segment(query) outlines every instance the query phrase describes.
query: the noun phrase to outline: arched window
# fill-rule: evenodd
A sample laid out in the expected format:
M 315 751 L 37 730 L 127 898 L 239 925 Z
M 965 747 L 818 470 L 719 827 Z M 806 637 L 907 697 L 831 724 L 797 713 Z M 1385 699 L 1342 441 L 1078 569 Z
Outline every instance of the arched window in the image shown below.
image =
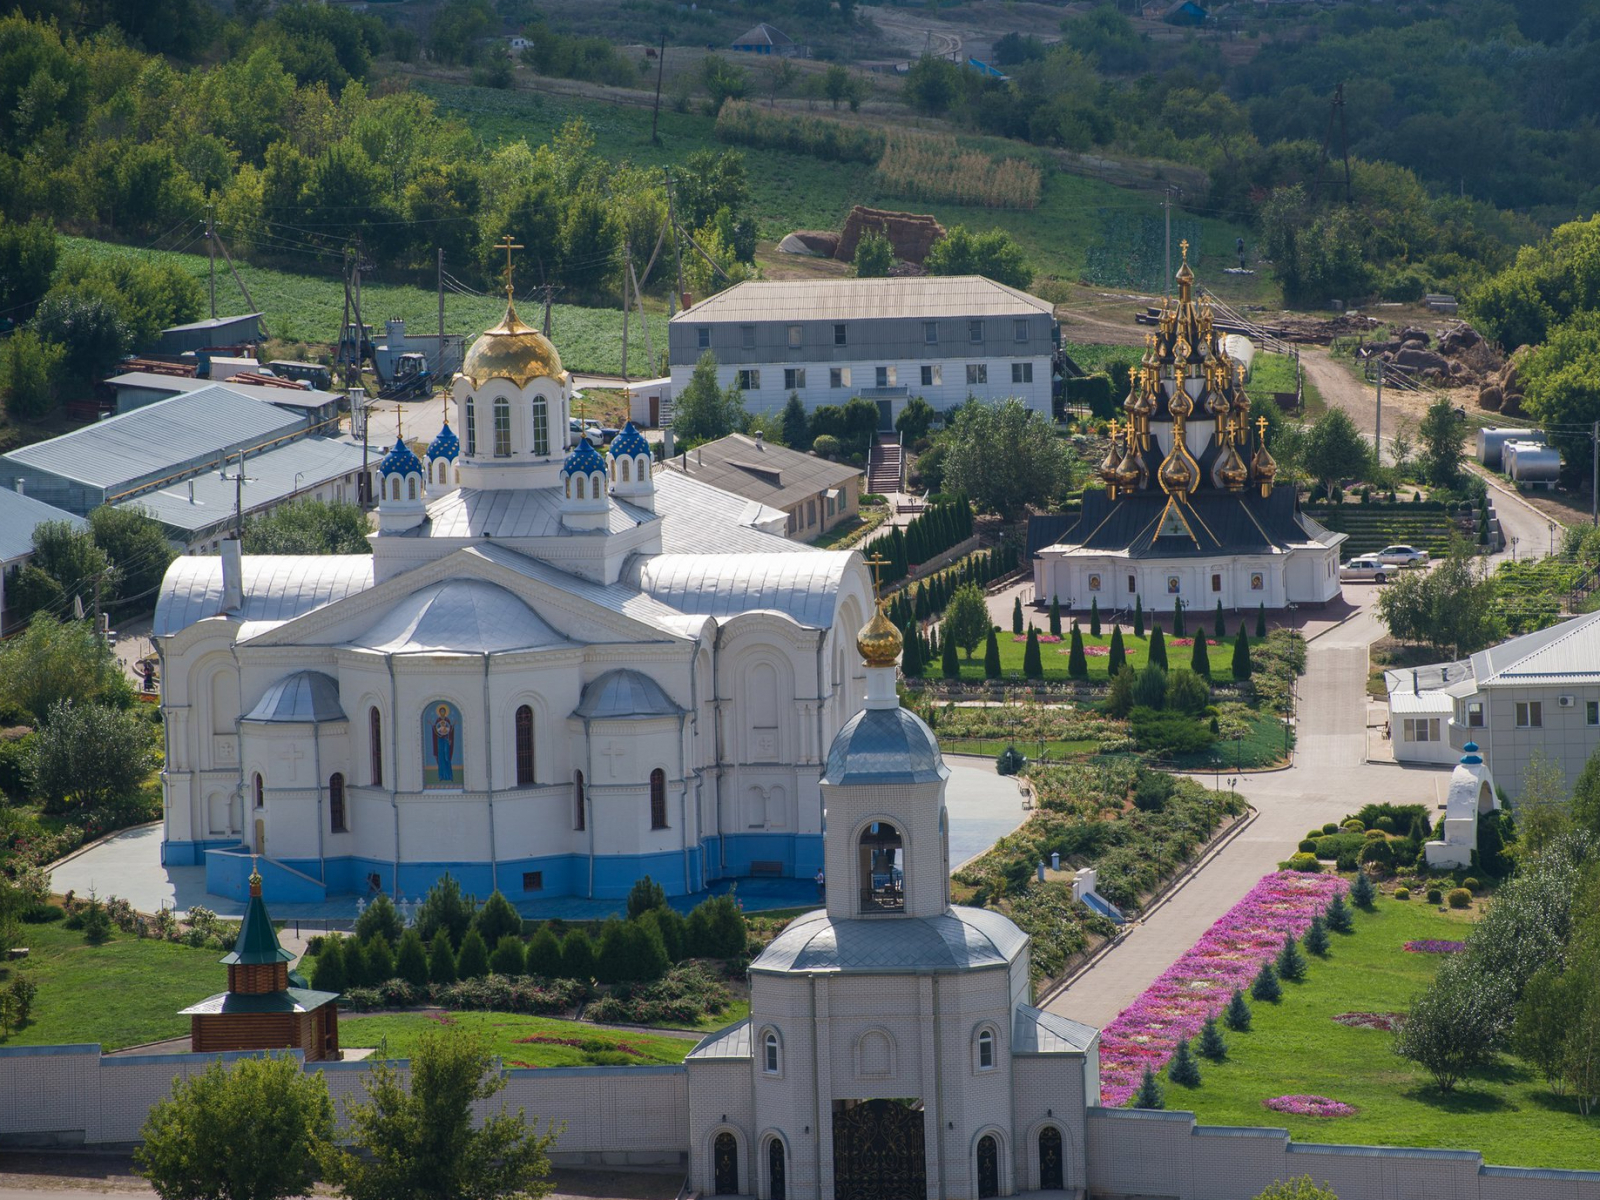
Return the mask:
M 666 790 L 666 779 L 664 769 L 658 768 L 650 773 L 650 809 L 652 829 L 667 829 Z
M 541 396 L 535 396 L 531 403 L 531 442 L 533 455 L 546 456 L 550 453 L 549 441 L 547 400 Z
M 264 781 L 262 775 L 258 772 L 253 775 L 252 784 L 254 807 L 259 809 L 264 807 Z
M 860 910 L 866 912 L 903 911 L 904 906 L 903 845 L 901 835 L 895 826 L 886 822 L 872 822 L 862 832 L 858 847 Z
M 418 499 L 418 481 L 415 475 L 407 477 L 407 495 L 408 499 L 414 501 Z
M 769 1075 L 779 1075 L 781 1065 L 779 1040 L 775 1032 L 769 1030 L 765 1036 L 763 1044 L 763 1068 L 765 1073 Z
M 565 479 L 565 495 L 568 499 L 572 498 L 572 479 L 570 476 Z
M 620 459 L 618 465 L 620 473 L 620 478 L 622 482 L 630 482 L 630 460 L 625 457 Z
M 586 476 L 579 474 L 576 478 L 576 499 L 581 500 L 586 499 Z
M 476 441 L 474 399 L 470 393 L 465 399 L 464 411 L 465 433 L 465 454 L 470 457 L 476 455 Z
M 576 771 L 574 778 L 575 830 L 584 831 L 586 827 L 586 812 L 585 783 L 582 771 Z
M 501 395 L 493 400 L 493 418 L 494 456 L 498 458 L 509 457 L 511 453 L 511 423 L 509 399 Z
M 977 1045 L 977 1066 L 980 1071 L 992 1070 L 995 1066 L 995 1039 L 993 1031 L 986 1028 L 979 1033 Z
M 383 780 L 382 725 L 381 715 L 377 707 L 369 707 L 369 776 L 372 786 L 382 786 Z
M 328 787 L 329 798 L 330 830 L 335 833 L 347 832 L 345 793 L 345 780 L 342 773 L 336 772 L 330 776 Z
M 530 705 L 522 705 L 515 712 L 515 744 L 517 785 L 522 786 L 534 785 L 534 750 L 533 713 Z

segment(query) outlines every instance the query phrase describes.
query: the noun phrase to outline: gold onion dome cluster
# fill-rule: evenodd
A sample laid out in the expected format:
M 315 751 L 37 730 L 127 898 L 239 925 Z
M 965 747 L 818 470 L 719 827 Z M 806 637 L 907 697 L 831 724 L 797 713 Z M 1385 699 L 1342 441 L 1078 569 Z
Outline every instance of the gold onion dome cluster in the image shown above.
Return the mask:
M 880 601 L 872 618 L 858 633 L 856 641 L 858 650 L 866 666 L 876 668 L 895 667 L 902 649 L 902 637 L 899 631 L 888 618 Z
M 561 379 L 565 373 L 557 349 L 540 331 L 522 322 L 509 299 L 502 322 L 480 335 L 465 356 L 460 373 L 478 388 L 490 379 L 508 379 L 519 389 L 535 378 Z

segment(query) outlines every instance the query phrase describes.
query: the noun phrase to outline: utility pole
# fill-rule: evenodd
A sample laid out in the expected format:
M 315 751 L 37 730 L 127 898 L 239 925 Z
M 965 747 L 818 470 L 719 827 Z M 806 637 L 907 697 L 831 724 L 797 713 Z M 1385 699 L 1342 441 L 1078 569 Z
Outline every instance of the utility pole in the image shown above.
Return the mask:
M 242 488 L 246 482 L 254 481 L 254 477 L 248 477 L 244 471 L 244 452 L 240 451 L 238 468 L 231 476 L 225 470 L 221 472 L 221 478 L 225 481 L 235 483 L 236 494 L 235 503 L 235 538 L 242 542 Z
M 676 266 L 677 282 L 677 291 L 669 315 L 675 314 L 681 304 L 684 291 L 684 281 L 679 230 L 675 217 L 672 183 L 669 172 L 665 172 L 666 187 L 669 210 L 669 221 L 672 226 L 674 237 L 673 247 Z
M 628 381 L 628 347 L 630 304 L 629 285 L 629 275 L 631 271 L 631 244 L 625 239 L 624 248 L 625 263 L 630 267 L 630 272 L 625 272 L 622 279 L 623 295 L 623 318 L 621 356 L 622 360 L 621 371 L 624 382 Z
M 443 284 L 443 272 L 444 252 L 441 246 L 437 252 L 437 293 L 438 315 L 438 359 L 433 365 L 436 379 L 442 374 L 444 367 L 445 335 L 445 306 Z
M 554 294 L 563 289 L 546 281 L 540 286 L 543 294 L 543 314 L 542 333 L 547 338 L 551 336 L 552 326 L 552 304 Z
M 652 145 L 660 144 L 657 132 L 664 66 L 666 33 L 664 28 L 660 40 L 660 48 L 658 54 L 658 75 L 652 120 L 652 128 L 651 141 Z
M 215 270 L 215 250 L 214 205 L 208 203 L 206 221 L 206 236 L 208 260 L 208 279 L 210 316 L 214 321 L 216 317 Z
M 1165 218 L 1165 229 L 1164 248 L 1165 258 L 1164 277 L 1165 285 L 1169 292 L 1172 278 L 1172 270 L 1170 262 L 1171 246 L 1171 189 L 1169 185 L 1164 191 L 1163 205 Z
M 1374 440 L 1377 466 L 1382 467 L 1381 429 L 1382 395 L 1384 376 L 1384 362 L 1380 356 L 1378 360 L 1376 382 L 1376 406 L 1375 435 Z
M 1592 526 L 1600 527 L 1600 421 L 1596 421 L 1593 426 L 1592 433 Z

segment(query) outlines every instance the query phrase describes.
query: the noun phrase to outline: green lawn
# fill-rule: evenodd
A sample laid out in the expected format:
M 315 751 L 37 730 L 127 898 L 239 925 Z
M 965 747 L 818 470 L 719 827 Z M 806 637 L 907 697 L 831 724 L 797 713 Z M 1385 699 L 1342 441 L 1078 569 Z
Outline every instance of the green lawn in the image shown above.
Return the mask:
M 60 923 L 22 926 L 20 943 L 31 950 L 25 967 L 38 987 L 31 1022 L 0 1045 L 29 1045 L 97 1042 L 109 1050 L 188 1034 L 190 1019 L 176 1015 L 182 1009 L 226 988 L 226 968 L 219 964 L 220 952 L 214 949 L 201 950 L 117 932 L 111 940 L 96 948 L 85 943 L 81 932 L 69 930 Z M 14 965 L 2 978 L 9 980 L 18 968 Z
M 1228 613 L 1229 640 L 1219 646 L 1212 635 L 1211 614 L 1205 614 L 1204 627 L 1208 644 L 1208 659 L 1213 680 L 1220 683 L 1232 681 L 1232 638 L 1236 635 L 1239 616 Z M 1062 640 L 1058 643 L 1041 643 L 1040 652 L 1045 678 L 1050 681 L 1068 679 L 1070 624 L 1064 617 Z M 1007 630 L 997 634 L 1003 678 L 1021 680 L 1026 641 L 1013 641 L 1014 635 Z M 1085 623 L 1084 642 L 1090 681 L 1104 682 L 1108 674 L 1109 656 L 1090 653 L 1092 647 L 1110 647 L 1110 625 L 1104 624 L 1102 637 L 1090 637 Z M 1122 632 L 1127 664 L 1141 670 L 1147 663 L 1149 639 L 1133 637 L 1130 624 Z M 964 653 L 958 652 L 962 679 L 972 681 L 984 680 L 984 651 L 981 643 L 968 662 Z M 1168 668 L 1189 667 L 1193 646 L 1174 646 L 1166 628 Z M 940 662 L 936 659 L 925 667 L 923 678 L 942 678 Z M 1195 636 L 1195 615 L 1186 613 L 1189 638 Z M 1163 614 L 1163 627 L 1171 627 L 1170 614 Z M 1030 618 L 1044 627 L 1038 614 L 1029 614 Z
M 492 1051 L 508 1066 L 554 1067 L 596 1065 L 661 1065 L 681 1062 L 697 1042 L 691 1038 L 608 1030 L 588 1023 L 497 1012 L 463 1012 L 446 1015 L 445 1021 L 486 1036 Z M 439 1027 L 440 1017 L 428 1014 L 410 1013 L 342 1018 L 339 1037 L 343 1048 L 381 1047 L 391 1058 L 406 1058 L 424 1030 Z M 580 1041 L 582 1045 L 519 1042 L 533 1036 Z
M 1168 1108 L 1193 1110 L 1203 1124 L 1286 1127 L 1300 1141 L 1481 1150 L 1487 1162 L 1502 1165 L 1593 1170 L 1600 1167 L 1600 1119 L 1580 1117 L 1572 1100 L 1552 1097 L 1538 1074 L 1509 1056 L 1487 1074 L 1470 1080 L 1448 1096 L 1438 1092 L 1424 1071 L 1392 1055 L 1388 1032 L 1343 1026 L 1331 1018 L 1349 1012 L 1401 1012 L 1430 979 L 1438 957 L 1404 952 L 1403 945 L 1413 939 L 1462 940 L 1469 929 L 1466 915 L 1442 913 L 1416 900 L 1400 903 L 1383 896 L 1372 914 L 1356 911 L 1356 932 L 1347 938 L 1336 935 L 1328 960 L 1314 959 L 1305 983 L 1286 983 L 1280 1004 L 1253 1003 L 1254 1028 L 1246 1034 L 1228 1032 L 1229 1058 L 1220 1064 L 1201 1059 L 1202 1085 L 1192 1090 L 1164 1081 Z M 1301 1117 L 1264 1109 L 1263 1100 L 1290 1094 L 1322 1095 L 1357 1107 L 1357 1116 L 1333 1119 Z
M 749 1000 L 735 999 L 719 1013 L 706 1015 L 696 1022 L 667 1022 L 663 1023 L 641 1022 L 636 1023 L 646 1028 L 690 1030 L 707 1033 L 722 1029 L 729 1025 L 748 1018 L 750 1011 Z M 605 1030 L 608 1026 L 591 1022 L 581 1022 L 591 1029 L 597 1028 Z
M 1296 377 L 1295 360 L 1289 356 L 1263 352 L 1257 354 L 1253 360 L 1250 380 L 1245 390 L 1254 400 L 1265 401 L 1275 393 L 1293 393 L 1296 389 Z M 1313 418 L 1324 410 L 1325 406 L 1319 390 L 1307 374 L 1302 379 L 1305 413 L 1308 418 Z

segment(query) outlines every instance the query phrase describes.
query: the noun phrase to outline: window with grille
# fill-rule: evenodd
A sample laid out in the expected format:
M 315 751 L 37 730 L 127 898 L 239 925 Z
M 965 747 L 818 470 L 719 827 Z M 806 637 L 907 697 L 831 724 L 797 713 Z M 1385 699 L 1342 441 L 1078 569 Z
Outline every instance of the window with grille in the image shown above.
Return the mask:
M 347 832 L 345 790 L 344 774 L 336 772 L 330 776 L 328 787 L 329 799 L 330 827 L 332 833 Z
M 546 399 L 541 396 L 535 396 L 531 403 L 531 439 L 532 451 L 535 455 L 544 456 L 550 454 L 548 407 Z
M 522 878 L 524 891 L 541 891 L 543 886 L 542 877 L 542 871 L 535 871 L 531 872 L 524 872 Z
M 515 711 L 515 744 L 517 785 L 528 786 L 534 784 L 534 748 L 533 713 L 530 705 L 522 705 Z
M 381 732 L 381 714 L 375 706 L 369 709 L 369 778 L 373 786 L 381 786 L 383 782 L 383 762 Z
M 509 457 L 511 453 L 511 421 L 509 400 L 504 397 L 497 397 L 493 403 L 493 415 L 494 457 Z
M 649 783 L 651 823 L 652 829 L 667 829 L 666 790 L 666 779 L 664 769 L 657 768 L 651 772 Z

